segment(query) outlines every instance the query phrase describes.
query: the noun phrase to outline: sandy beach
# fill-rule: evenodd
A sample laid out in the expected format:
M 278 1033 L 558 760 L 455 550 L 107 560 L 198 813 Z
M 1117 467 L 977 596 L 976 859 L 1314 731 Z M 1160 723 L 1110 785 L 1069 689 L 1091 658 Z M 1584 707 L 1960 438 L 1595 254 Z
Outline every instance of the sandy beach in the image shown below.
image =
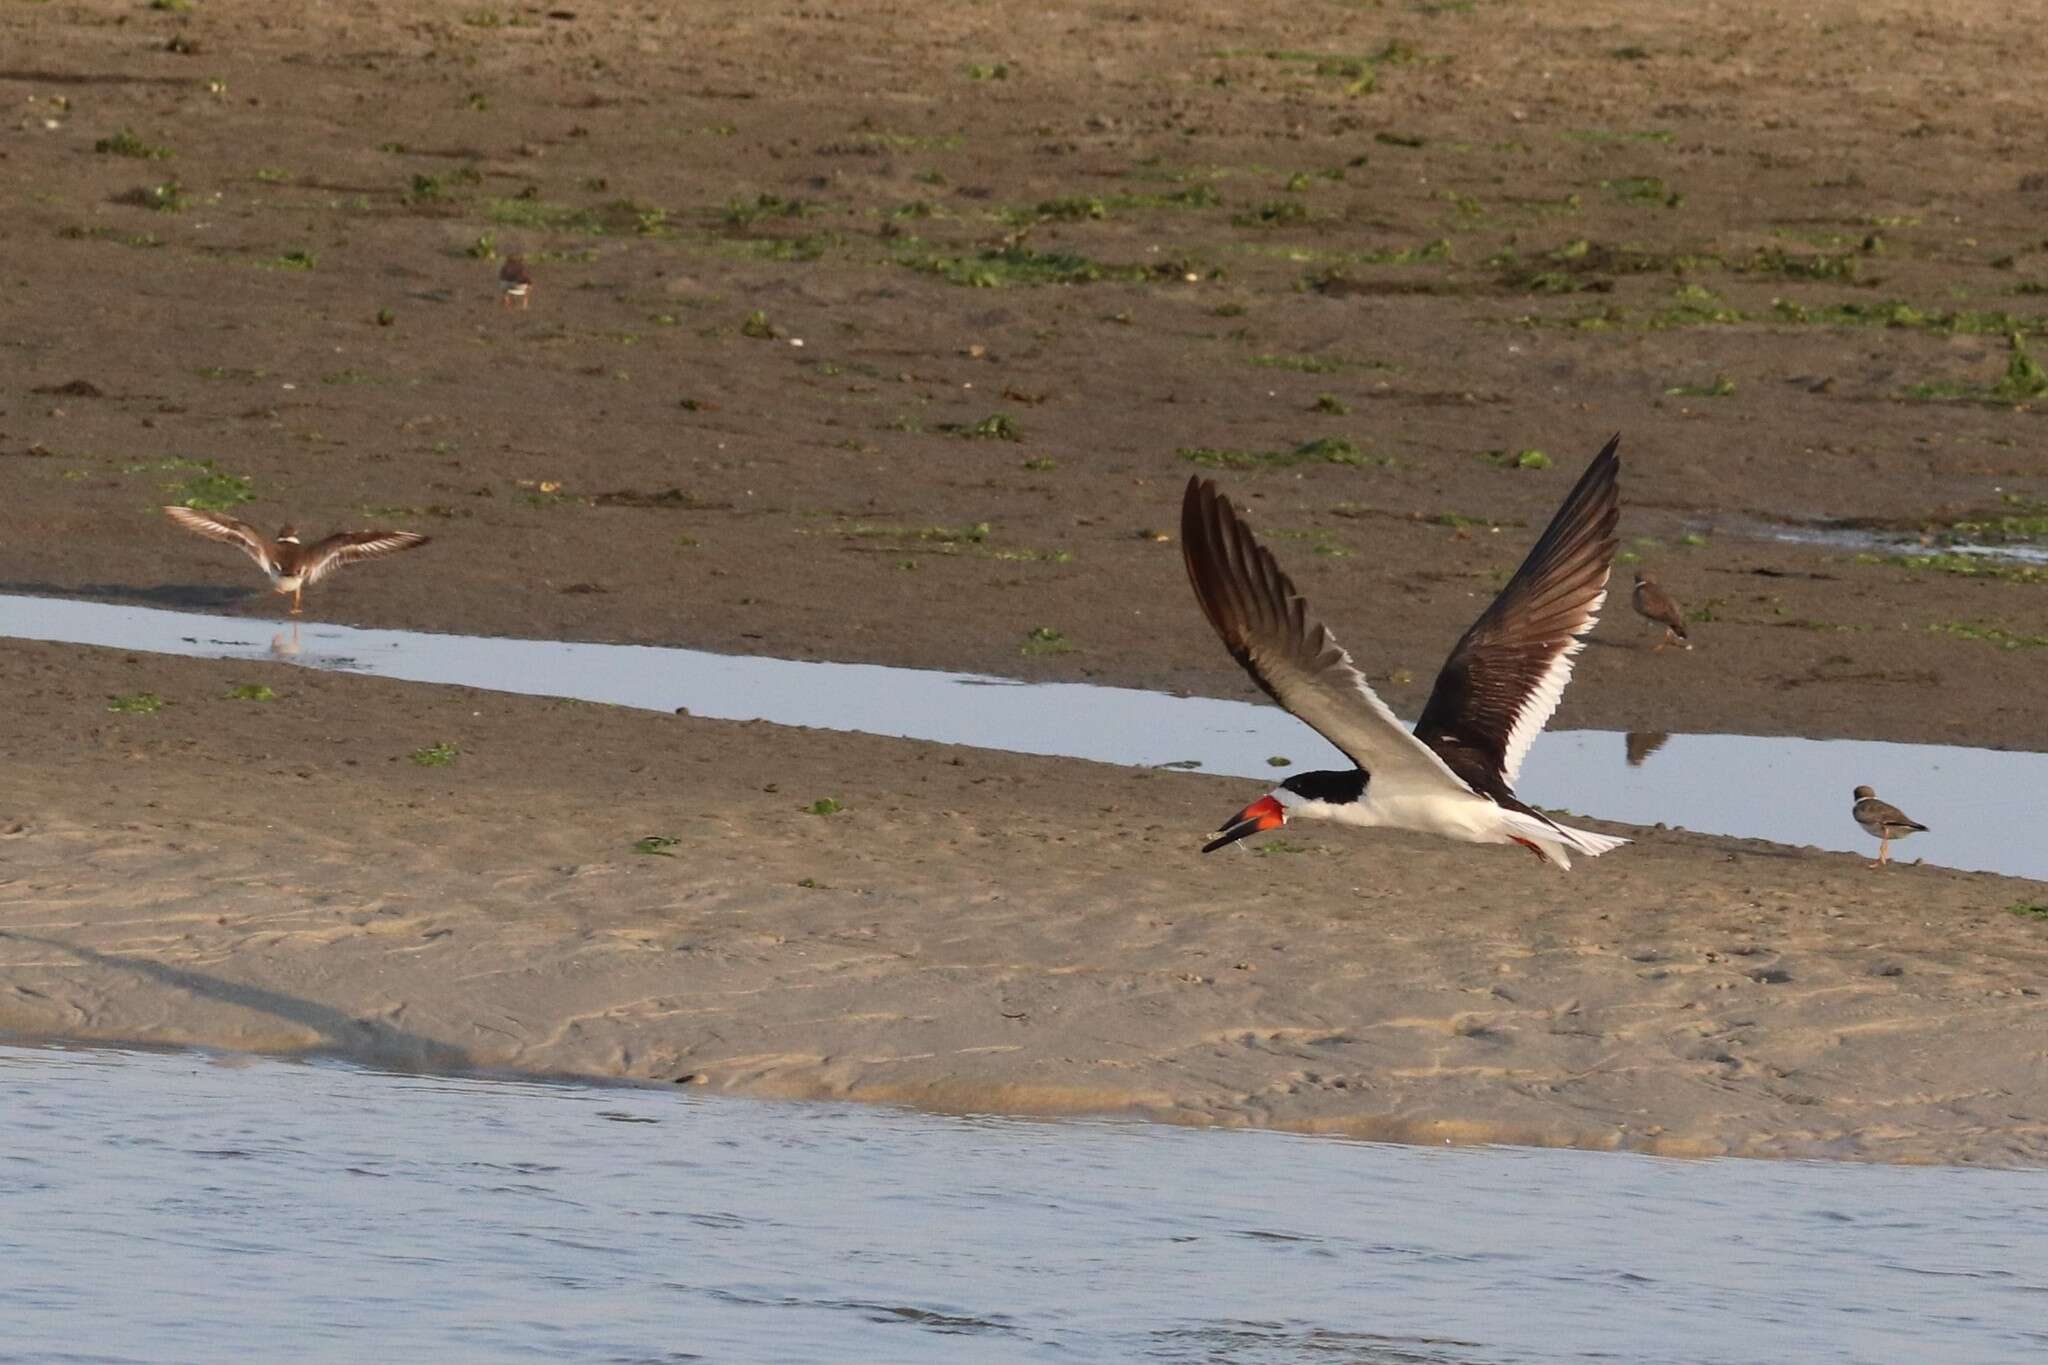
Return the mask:
M 1191 472 L 1229 488 L 1398 713 L 1417 712 L 1440 662 L 1608 433 L 1624 432 L 1622 565 L 1653 568 L 1691 615 L 1697 651 L 1661 653 L 1616 593 L 1555 723 L 2048 749 L 2048 567 L 1971 552 L 2048 541 L 2048 467 L 2039 449 L 2048 335 L 2042 80 L 1982 92 L 1958 72 L 2048 70 L 2048 30 L 2004 6 L 1730 4 L 1680 14 L 1641 4 L 1063 9 L 911 3 L 869 16 L 720 2 L 652 16 L 600 6 L 449 13 L 367 2 L 295 13 L 223 0 L 198 6 L 14 5 L 0 13 L 0 202 L 11 336 L 0 354 L 0 590 L 276 618 L 285 610 L 243 558 L 167 526 L 160 505 L 194 500 L 272 528 L 402 527 L 435 544 L 315 586 L 313 619 L 433 630 L 646 643 L 1254 696 L 1195 610 L 1171 531 Z M 0 1030 L 25 1037 L 171 1043 L 1021 1113 L 1114 1113 L 1403 1139 L 2010 1165 L 2048 1161 L 2048 933 L 2042 884 L 1659 830 L 1560 877 L 1518 852 L 1319 830 L 1204 859 L 1200 836 L 1258 792 L 1253 783 L 320 674 L 0 640 Z M 501 308 L 496 274 L 514 252 L 532 265 L 531 306 Z
M 1178 1122 L 1266 1125 L 1415 1141 L 1508 1141 L 1657 1151 L 2013 1163 L 2048 1159 L 2043 926 L 2008 912 L 2039 884 L 1905 866 L 1874 874 L 1860 858 L 1647 830 L 1624 852 L 1559 876 L 1512 849 L 1472 851 L 1417 837 L 1296 831 L 1266 854 L 1200 858 L 1199 835 L 1247 796 L 1251 783 L 756 725 L 739 725 L 237 664 L 16 644 L 5 653 L 4 686 L 23 706 L 0 765 L 0 1027 L 24 1035 L 336 1053 L 383 1064 L 625 1077 L 787 1097 L 847 1097 L 969 1111 L 1136 1114 Z M 153 715 L 107 714 L 105 699 L 149 686 L 167 703 Z M 446 766 L 420 766 L 411 754 L 444 743 L 459 751 Z M 230 699 L 246 683 L 271 686 L 268 703 Z M 656 854 L 635 852 L 646 835 L 676 840 Z

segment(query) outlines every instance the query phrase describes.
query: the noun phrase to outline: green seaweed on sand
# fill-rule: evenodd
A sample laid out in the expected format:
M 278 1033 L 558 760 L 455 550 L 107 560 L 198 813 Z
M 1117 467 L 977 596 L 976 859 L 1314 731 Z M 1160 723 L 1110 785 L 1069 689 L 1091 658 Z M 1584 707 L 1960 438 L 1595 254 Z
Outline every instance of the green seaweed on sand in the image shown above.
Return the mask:
M 190 203 L 190 196 L 175 178 L 157 184 L 133 189 L 117 196 L 115 202 L 159 212 L 174 213 L 182 212 Z
M 1552 462 L 1546 453 L 1538 449 L 1509 450 L 1505 449 L 1494 449 L 1479 452 L 1479 457 L 1501 468 L 1544 471 L 1552 466 Z
M 2001 502 L 2013 511 L 1995 518 L 1960 520 L 1950 523 L 1946 529 L 1952 535 L 1974 541 L 2002 543 L 2039 541 L 2048 538 L 2048 502 L 2034 501 L 2021 494 L 2008 492 L 2001 495 Z
M 1207 468 L 1242 470 L 1283 468 L 1315 463 L 1363 466 L 1373 461 L 1353 442 L 1343 437 L 1318 437 L 1286 450 L 1264 451 L 1207 447 L 1180 447 L 1176 452 L 1181 460 Z
M 1270 228 L 1305 222 L 1309 216 L 1308 206 L 1296 198 L 1284 200 L 1269 201 L 1233 215 L 1232 222 L 1237 226 L 1261 228 Z
M 1906 392 L 1908 397 L 1924 400 L 1952 399 L 2010 405 L 2025 403 L 2048 395 L 2048 374 L 2026 349 L 2022 336 L 2016 332 L 2009 336 L 2009 354 L 2006 369 L 2000 379 L 1990 386 L 1941 381 L 1912 385 Z
M 1083 284 L 1106 280 L 1142 280 L 1149 274 L 1141 267 L 1109 266 L 1072 252 L 1037 252 L 1017 242 L 1002 247 L 986 249 L 973 256 L 945 255 L 917 247 L 906 248 L 897 255 L 898 263 L 914 270 L 939 276 L 957 285 L 974 288 L 1001 288 Z
M 937 525 L 921 527 L 903 527 L 857 524 L 843 532 L 849 536 L 862 539 L 880 539 L 925 545 L 948 550 L 965 545 L 979 545 L 987 542 L 992 534 L 991 523 L 979 522 L 968 526 L 950 527 Z
M 1286 370 L 1302 373 L 1320 374 L 1335 373 L 1345 368 L 1349 362 L 1333 357 L 1277 354 L 1259 354 L 1250 358 L 1250 363 L 1256 367 Z
M 1073 646 L 1059 629 L 1041 625 L 1027 633 L 1020 654 L 1030 655 L 1071 652 Z
M 935 429 L 966 439 L 1020 442 L 1024 439 L 1019 424 L 1009 414 L 998 412 L 973 423 L 948 423 L 938 424 Z
M 1602 179 L 1599 186 L 1625 201 L 1643 203 L 1658 203 L 1670 208 L 1680 207 L 1684 197 L 1669 187 L 1659 176 L 1635 176 Z
M 1961 577 L 1990 579 L 2018 583 L 2048 583 L 2048 566 L 2005 562 L 1987 556 L 1958 553 L 1931 552 L 1916 554 L 1888 554 L 1866 553 L 1855 556 L 1855 563 L 1888 565 L 1919 572 L 1928 572 Z
M 135 159 L 156 160 L 168 159 L 172 154 L 168 147 L 145 143 L 126 127 L 113 134 L 96 140 L 94 147 L 95 153 Z
M 1929 626 L 1930 632 L 1950 635 L 1960 638 L 1995 644 L 2005 650 L 2048 648 L 2048 634 L 2029 634 L 2009 631 L 2001 627 L 1961 622 L 1943 622 Z
M 217 471 L 211 459 L 198 461 L 178 461 L 175 467 L 191 468 L 197 471 L 181 482 L 165 485 L 164 489 L 176 504 L 198 510 L 225 511 L 256 499 L 250 479 Z

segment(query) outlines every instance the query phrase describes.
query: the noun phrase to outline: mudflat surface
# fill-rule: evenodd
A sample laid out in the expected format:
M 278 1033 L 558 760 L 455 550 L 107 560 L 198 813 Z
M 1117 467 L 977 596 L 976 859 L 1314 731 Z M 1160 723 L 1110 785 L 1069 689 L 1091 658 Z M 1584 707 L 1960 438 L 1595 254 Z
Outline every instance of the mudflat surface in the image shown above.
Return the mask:
M 1270 1125 L 1414 1141 L 1507 1141 L 1656 1151 L 2033 1164 L 2048 1160 L 2048 936 L 2038 884 L 1644 829 L 1630 847 L 1557 875 L 1512 848 L 1474 850 L 1424 838 L 1306 829 L 1242 855 L 1199 857 L 1200 835 L 1254 790 L 1251 783 L 310 673 L 281 665 L 128 657 L 113 651 L 21 644 L 0 655 L 0 679 L 16 722 L 0 733 L 0 1029 L 19 1034 L 342 1054 L 392 1066 L 488 1067 L 698 1083 L 759 1095 L 848 1097 L 972 1111 L 1132 1113 L 1172 1121 Z M 146 686 L 165 702 L 152 714 L 105 709 Z
M 2048 531 L 2035 349 L 2048 348 L 2044 29 L 2009 4 L 1726 4 L 1181 6 L 563 7 L 329 6 L 300 12 L 214 0 L 198 5 L 27 3 L 0 11 L 0 203 L 9 330 L 0 354 L 0 586 L 268 615 L 282 608 L 234 551 L 175 532 L 153 509 L 190 498 L 274 527 L 406 526 L 437 543 L 320 585 L 313 611 L 357 623 L 634 641 L 1245 693 L 1191 604 L 1170 534 L 1186 476 L 1213 473 L 1238 497 L 1398 711 L 1417 710 L 1441 659 L 1608 433 L 1624 432 L 1627 560 L 1652 567 L 1698 620 L 1694 654 L 1649 654 L 1650 629 L 1614 604 L 1563 705 L 1562 724 L 2047 745 L 2045 571 L 1952 556 L 1947 543 Z M 1777 544 L 1769 527 L 1898 533 L 1907 546 Z M 500 309 L 495 272 L 517 250 L 534 269 L 532 307 Z

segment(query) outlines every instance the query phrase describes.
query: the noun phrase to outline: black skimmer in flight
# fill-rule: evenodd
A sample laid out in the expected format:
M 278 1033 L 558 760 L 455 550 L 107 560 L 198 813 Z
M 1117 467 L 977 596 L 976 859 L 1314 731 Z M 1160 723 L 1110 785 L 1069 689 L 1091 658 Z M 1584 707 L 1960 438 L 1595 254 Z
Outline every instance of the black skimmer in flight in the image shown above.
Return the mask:
M 1358 766 L 1350 770 L 1300 773 L 1232 818 L 1204 848 L 1205 853 L 1296 818 L 1431 832 L 1464 842 L 1518 844 L 1563 869 L 1574 852 L 1596 856 L 1629 841 L 1560 825 L 1521 801 L 1512 790 L 1524 756 L 1558 704 L 1585 636 L 1596 622 L 1617 543 L 1619 436 L 1611 439 L 1582 476 L 1512 579 L 1452 650 L 1412 733 L 1401 725 L 1213 482 L 1190 479 L 1181 512 L 1184 559 L 1197 599 L 1227 648 L 1266 693 L 1329 740 Z
M 529 304 L 532 288 L 532 276 L 523 256 L 516 254 L 506 257 L 499 273 L 499 280 L 503 289 L 502 306 L 508 308 L 516 306 L 524 310 Z
M 262 568 L 276 592 L 293 596 L 292 615 L 301 614 L 303 590 L 344 564 L 388 555 L 427 543 L 430 537 L 406 531 L 339 532 L 305 547 L 293 525 L 282 528 L 274 540 L 268 540 L 248 524 L 232 517 L 181 506 L 166 506 L 163 511 L 173 522 L 204 537 L 237 545 Z
M 1647 571 L 1637 570 L 1631 600 L 1634 611 L 1648 621 L 1665 627 L 1664 636 L 1652 651 L 1659 652 L 1665 647 L 1676 644 L 1689 651 L 1692 647 L 1681 608 Z
M 1854 788 L 1853 818 L 1869 834 L 1880 839 L 1879 860 L 1868 865 L 1873 868 L 1882 867 L 1887 863 L 1889 842 L 1907 837 L 1912 833 L 1925 831 L 1930 828 L 1913 820 L 1896 807 L 1877 798 L 1873 788 L 1866 785 Z

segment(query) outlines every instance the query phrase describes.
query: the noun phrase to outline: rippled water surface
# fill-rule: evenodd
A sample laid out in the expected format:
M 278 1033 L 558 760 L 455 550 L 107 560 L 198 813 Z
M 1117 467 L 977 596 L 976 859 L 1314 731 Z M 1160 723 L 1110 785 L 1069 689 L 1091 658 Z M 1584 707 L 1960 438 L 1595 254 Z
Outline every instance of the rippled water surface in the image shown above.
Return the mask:
M 1415 1149 L 1266 1133 L 939 1117 L 863 1107 L 775 1104 L 661 1091 L 384 1074 L 336 1064 L 210 1059 L 192 1054 L 0 1048 L 0 1356 L 10 1361 L 1065 1361 L 1447 1363 L 1496 1362 L 2024 1361 L 2048 1352 L 2048 1173 L 1714 1161 L 1512 1149 Z
M 271 622 L 49 598 L 0 595 L 0 635 L 212 658 L 260 659 L 416 682 L 443 683 L 736 720 L 759 720 L 1132 765 L 1171 765 L 1267 780 L 1307 767 L 1349 766 L 1322 738 L 1275 706 L 1082 684 L 1028 684 L 1002 678 L 890 667 L 727 655 L 685 649 L 468 636 Z M 1523 774 L 1521 795 L 1541 806 L 1641 825 L 1661 822 L 1703 832 L 1874 854 L 1876 845 L 1849 817 L 1853 788 L 1866 783 L 1932 829 L 1895 847 L 1897 856 L 1958 868 L 2048 879 L 2048 839 L 2040 838 L 2034 804 L 2013 795 L 2048 790 L 2048 755 L 1964 747 L 1715 734 L 1639 735 L 1583 730 L 1540 735 Z

